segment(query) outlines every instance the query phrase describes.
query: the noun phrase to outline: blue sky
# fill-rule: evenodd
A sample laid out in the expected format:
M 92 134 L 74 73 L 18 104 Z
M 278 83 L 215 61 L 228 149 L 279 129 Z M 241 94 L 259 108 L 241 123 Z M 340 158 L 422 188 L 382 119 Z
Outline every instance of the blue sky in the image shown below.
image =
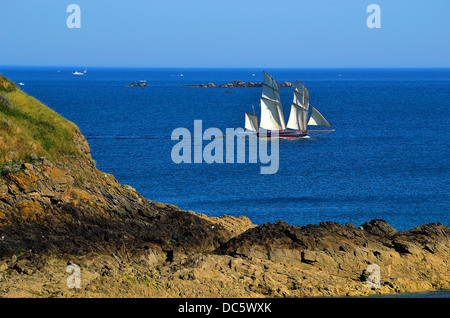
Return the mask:
M 108 66 L 137 67 L 266 67 L 270 68 L 347 67 L 450 67 L 450 0 L 308 0 L 228 0 L 173 0 L 167 1 L 139 0 L 116 1 L 92 0 L 15 0 L 2 1 L 0 15 L 0 65 Z M 69 29 L 66 24 L 67 14 L 66 9 L 73 2 L 81 7 L 81 29 Z M 381 29 L 369 29 L 366 24 L 367 14 L 366 9 L 373 2 L 381 7 Z

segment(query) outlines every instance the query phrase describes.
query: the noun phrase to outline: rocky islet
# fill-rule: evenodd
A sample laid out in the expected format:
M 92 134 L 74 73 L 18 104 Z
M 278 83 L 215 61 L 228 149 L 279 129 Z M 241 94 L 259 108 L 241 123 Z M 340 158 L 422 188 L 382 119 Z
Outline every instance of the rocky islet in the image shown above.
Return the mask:
M 210 82 L 207 84 L 199 84 L 185 85 L 184 87 L 216 88 L 247 88 L 258 87 L 262 87 L 263 83 L 261 82 L 253 82 L 251 81 L 247 82 L 236 80 L 232 82 L 215 85 L 214 83 Z M 280 87 L 296 87 L 293 83 L 286 81 L 277 84 L 279 88 Z

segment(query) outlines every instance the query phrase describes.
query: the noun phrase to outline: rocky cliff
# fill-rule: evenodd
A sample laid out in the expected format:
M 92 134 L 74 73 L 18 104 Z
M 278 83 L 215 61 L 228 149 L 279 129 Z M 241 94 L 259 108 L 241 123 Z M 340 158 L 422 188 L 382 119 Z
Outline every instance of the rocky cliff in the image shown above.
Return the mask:
M 129 185 L 120 185 L 112 175 L 99 171 L 90 155 L 89 146 L 77 127 L 21 91 L 9 80 L 0 76 L 0 144 L 2 148 L 0 159 L 0 296 L 7 297 L 265 297 L 342 296 L 429 290 L 442 288 L 450 289 L 450 229 L 442 224 L 420 225 L 408 231 L 398 232 L 382 220 L 373 220 L 358 227 L 330 222 L 300 227 L 281 222 L 256 226 L 247 217 L 212 217 L 181 210 L 173 205 L 147 200 Z M 69 288 L 67 268 L 71 264 L 79 265 L 81 278 L 79 288 Z M 367 270 L 370 263 L 380 267 L 380 287 L 368 288 L 367 280 L 372 274 Z M 37 127 L 43 127 L 43 133 L 35 132 Z

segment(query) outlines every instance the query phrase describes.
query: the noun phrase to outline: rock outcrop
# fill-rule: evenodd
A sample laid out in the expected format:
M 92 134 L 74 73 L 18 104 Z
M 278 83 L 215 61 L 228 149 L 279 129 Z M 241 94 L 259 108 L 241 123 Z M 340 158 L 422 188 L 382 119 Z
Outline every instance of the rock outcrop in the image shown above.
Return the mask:
M 132 187 L 119 184 L 112 175 L 103 173 L 96 169 L 89 159 L 61 158 L 53 163 L 47 161 L 23 164 L 18 172 L 0 177 L 0 233 L 3 238 L 0 242 L 0 255 L 6 256 L 30 250 L 40 253 L 50 251 L 71 254 L 79 254 L 97 248 L 101 250 L 113 250 L 122 246 L 130 250 L 140 250 L 153 244 L 159 246 L 168 253 L 210 251 L 232 236 L 219 225 L 213 227 L 211 222 L 180 210 L 173 205 L 154 202 L 147 200 L 138 194 Z
M 323 222 L 318 225 L 294 226 L 282 222 L 268 223 L 258 226 L 252 225 L 247 219 L 225 216 L 220 218 L 212 218 L 208 225 L 216 227 L 224 223 L 232 227 L 234 223 L 247 230 L 218 245 L 214 250 L 201 250 L 173 249 L 164 244 L 152 244 L 139 240 L 132 249 L 127 248 L 126 241 L 112 249 L 102 250 L 103 243 L 97 240 L 97 244 L 77 253 L 61 254 L 56 252 L 39 254 L 35 251 L 27 251 L 2 258 L 0 262 L 0 293 L 6 297 L 34 297 L 38 295 L 45 297 L 250 297 L 293 297 L 350 296 L 421 291 L 450 288 L 449 239 L 450 229 L 442 224 L 428 224 L 393 234 L 374 234 L 348 224 L 344 225 L 332 222 Z M 67 275 L 65 271 L 69 264 L 77 264 L 81 270 L 81 285 L 79 289 L 71 289 L 66 286 Z M 372 273 L 369 269 L 372 264 L 380 267 L 380 285 L 376 288 L 369 286 L 367 281 Z M 87 226 L 81 231 L 77 231 L 76 235 L 100 235 L 105 232 Z M 65 244 L 73 244 L 76 240 L 66 240 Z M 178 211 L 195 217 L 195 213 Z M 137 246 L 146 246 L 138 253 Z M 381 222 L 377 220 L 368 223 Z
M 125 86 L 130 87 L 141 87 L 150 86 L 145 82 L 133 82 L 135 83 L 128 84 Z

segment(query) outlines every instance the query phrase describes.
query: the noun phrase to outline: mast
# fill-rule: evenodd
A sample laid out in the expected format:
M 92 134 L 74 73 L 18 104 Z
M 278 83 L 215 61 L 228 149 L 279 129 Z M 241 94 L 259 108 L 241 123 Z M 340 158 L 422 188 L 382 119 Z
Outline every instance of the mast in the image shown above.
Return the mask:
M 304 117 L 305 117 L 304 114 L 304 107 L 302 107 L 302 132 L 305 132 L 306 130 L 305 122 Z M 304 104 L 304 94 L 303 96 L 303 106 Z
M 257 118 L 255 112 L 254 106 L 252 105 L 253 112 L 254 118 L 255 123 L 256 131 L 259 132 L 259 126 L 258 128 Z

